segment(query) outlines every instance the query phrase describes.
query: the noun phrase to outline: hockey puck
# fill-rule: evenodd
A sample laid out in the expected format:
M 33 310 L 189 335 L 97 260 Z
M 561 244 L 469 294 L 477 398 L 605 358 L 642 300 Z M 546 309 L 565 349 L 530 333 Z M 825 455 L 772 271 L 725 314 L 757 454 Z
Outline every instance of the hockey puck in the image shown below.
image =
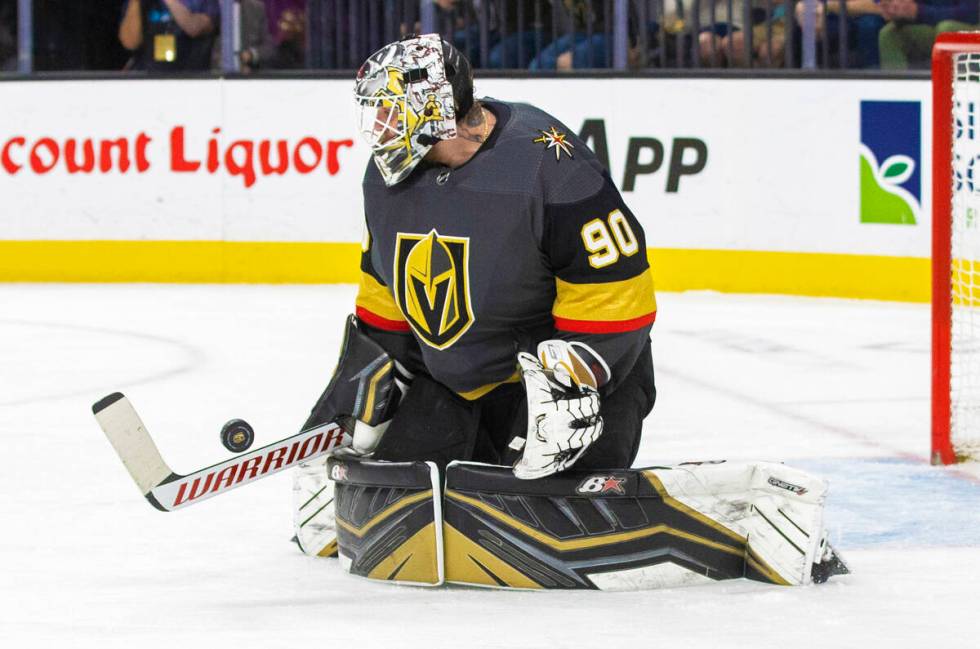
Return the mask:
M 254 432 L 252 427 L 245 421 L 241 419 L 232 419 L 225 423 L 221 430 L 221 439 L 222 443 L 226 448 L 234 453 L 241 453 L 249 449 L 254 440 Z

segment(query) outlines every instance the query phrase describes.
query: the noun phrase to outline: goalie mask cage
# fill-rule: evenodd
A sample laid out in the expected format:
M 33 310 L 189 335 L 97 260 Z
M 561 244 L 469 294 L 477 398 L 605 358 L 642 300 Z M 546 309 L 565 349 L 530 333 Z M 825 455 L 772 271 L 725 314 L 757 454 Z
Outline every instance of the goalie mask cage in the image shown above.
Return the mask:
M 980 457 L 980 32 L 941 33 L 934 46 L 932 60 L 933 134 L 932 345 L 932 463 L 947 464 Z

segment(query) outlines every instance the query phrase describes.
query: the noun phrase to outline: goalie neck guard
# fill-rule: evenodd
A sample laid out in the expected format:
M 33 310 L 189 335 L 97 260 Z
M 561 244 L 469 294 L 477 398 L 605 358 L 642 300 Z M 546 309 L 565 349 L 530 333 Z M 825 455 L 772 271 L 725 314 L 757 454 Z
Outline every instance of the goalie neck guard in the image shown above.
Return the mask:
M 388 187 L 393 186 L 407 177 L 437 141 L 457 137 L 456 117 L 465 115 L 472 104 L 472 70 L 467 60 L 453 46 L 443 42 L 437 33 L 419 36 L 412 36 L 385 46 L 370 56 L 358 71 L 355 83 L 355 98 L 359 133 L 369 143 L 375 163 Z

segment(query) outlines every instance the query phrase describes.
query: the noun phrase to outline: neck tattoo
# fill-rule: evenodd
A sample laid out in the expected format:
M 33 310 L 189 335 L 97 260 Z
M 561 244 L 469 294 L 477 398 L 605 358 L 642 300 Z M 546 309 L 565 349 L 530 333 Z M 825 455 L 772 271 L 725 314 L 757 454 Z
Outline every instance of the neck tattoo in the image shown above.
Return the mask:
M 481 107 L 481 114 L 483 118 L 483 137 L 482 139 L 484 143 L 488 139 L 489 131 L 489 121 L 486 114 L 486 109 Z

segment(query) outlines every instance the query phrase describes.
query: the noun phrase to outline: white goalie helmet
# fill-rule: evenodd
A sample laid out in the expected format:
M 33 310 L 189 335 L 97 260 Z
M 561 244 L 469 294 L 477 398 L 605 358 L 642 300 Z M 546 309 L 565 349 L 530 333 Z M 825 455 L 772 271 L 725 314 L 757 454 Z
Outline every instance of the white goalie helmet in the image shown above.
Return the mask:
M 392 186 L 405 179 L 437 141 L 456 137 L 456 115 L 458 106 L 463 115 L 472 103 L 472 73 L 468 62 L 455 48 L 443 42 L 438 33 L 410 37 L 387 45 L 370 56 L 357 72 L 355 83 L 355 97 L 359 132 L 369 145 L 375 162 L 387 186 Z M 457 101 L 460 97 L 468 98 L 468 103 Z

